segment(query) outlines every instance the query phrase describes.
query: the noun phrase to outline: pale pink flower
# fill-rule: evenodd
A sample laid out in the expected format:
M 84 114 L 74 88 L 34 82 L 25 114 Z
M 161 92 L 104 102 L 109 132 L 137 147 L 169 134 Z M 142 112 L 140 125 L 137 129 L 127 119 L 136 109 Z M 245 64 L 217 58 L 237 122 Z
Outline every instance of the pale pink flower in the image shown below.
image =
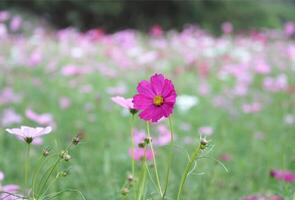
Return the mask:
M 15 112 L 15 110 L 11 109 L 5 109 L 3 112 L 3 114 L 1 116 L 0 124 L 5 127 L 9 126 L 13 124 L 17 124 L 21 122 L 22 121 L 22 117 Z
M 0 22 L 3 22 L 9 19 L 10 15 L 11 14 L 7 11 L 0 11 Z
M 262 107 L 260 103 L 258 102 L 254 102 L 250 104 L 243 104 L 242 108 L 243 108 L 244 113 L 255 113 L 261 111 Z
M 135 148 L 132 150 L 133 149 L 129 149 L 128 154 L 135 160 L 141 160 L 145 157 L 143 156 L 146 155 L 146 159 L 148 160 L 152 160 L 153 158 L 153 154 L 150 148 L 146 149 L 146 153 L 144 149 L 145 148 L 141 148 L 137 147 Z M 133 152 L 133 157 L 132 155 Z
M 20 102 L 22 98 L 21 95 L 15 93 L 12 88 L 8 87 L 4 88 L 1 92 L 0 90 L 0 105 L 3 104 L 15 103 L 19 103 Z
M 40 125 L 49 126 L 53 126 L 54 128 L 55 124 L 53 117 L 50 113 L 38 114 L 31 109 L 27 109 L 25 115 L 26 113 L 26 117 L 31 120 L 39 124 Z
M 0 172 L 0 182 L 4 180 L 5 176 L 3 172 L 1 170 Z
M 69 98 L 67 97 L 61 97 L 59 100 L 59 104 L 60 108 L 65 109 L 69 108 L 71 106 L 71 102 Z
M 225 34 L 229 34 L 229 33 L 233 32 L 233 27 L 232 23 L 228 22 L 224 22 L 222 25 L 222 30 Z
M 127 98 L 127 99 L 123 97 L 119 96 L 114 96 L 116 97 L 112 97 L 111 100 L 115 103 L 121 106 L 122 107 L 129 109 L 134 109 L 134 104 L 133 106 L 132 98 Z
M 214 129 L 212 127 L 208 126 L 204 126 L 199 128 L 199 132 L 202 137 L 211 136 L 213 133 Z
M 38 127 L 34 128 L 26 126 L 22 126 L 19 128 L 6 129 L 7 132 L 14 135 L 19 138 L 22 138 L 25 142 L 30 143 L 32 143 L 35 138 L 38 138 L 44 135 L 45 135 L 49 134 L 52 130 L 52 128 L 48 126 L 49 127 L 42 128 L 44 127 Z
M 14 16 L 11 21 L 10 24 L 10 29 L 13 31 L 17 31 L 21 28 L 22 22 L 22 18 L 19 16 Z
M 159 25 L 156 25 L 152 26 L 152 27 L 150 31 L 150 33 L 152 36 L 159 37 L 163 35 L 163 30 L 161 26 Z
M 171 140 L 171 133 L 167 128 L 167 127 L 163 125 L 159 125 L 157 128 L 158 132 L 159 132 L 159 136 L 155 138 L 154 138 L 153 142 L 155 145 L 162 146 L 169 144 Z
M 287 22 L 284 27 L 284 32 L 286 36 L 292 36 L 295 32 L 295 24 L 291 22 Z
M 295 181 L 295 174 L 293 172 L 285 170 L 271 170 L 270 175 L 271 176 L 278 180 L 281 180 L 286 182 L 290 182 L 290 183 Z

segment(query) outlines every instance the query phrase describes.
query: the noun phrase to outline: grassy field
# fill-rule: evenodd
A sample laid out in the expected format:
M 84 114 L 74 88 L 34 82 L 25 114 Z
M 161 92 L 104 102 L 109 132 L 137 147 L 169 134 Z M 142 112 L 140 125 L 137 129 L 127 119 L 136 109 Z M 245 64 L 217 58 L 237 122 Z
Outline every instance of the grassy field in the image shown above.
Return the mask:
M 70 175 L 58 181 L 51 187 L 49 191 L 57 191 L 69 188 L 80 190 L 86 198 L 92 200 L 107 200 L 120 199 L 122 187 L 131 168 L 128 152 L 130 145 L 130 118 L 127 111 L 112 102 L 111 97 L 119 95 L 130 98 L 135 94 L 138 82 L 149 77 L 155 73 L 162 73 L 173 82 L 179 98 L 173 116 L 175 135 L 175 150 L 167 199 L 176 199 L 176 194 L 181 175 L 188 159 L 187 152 L 191 153 L 198 143 L 200 137 L 199 129 L 206 126 L 213 128 L 213 134 L 208 137 L 209 146 L 201 158 L 197 160 L 197 167 L 190 175 L 185 186 L 183 198 L 189 200 L 237 200 L 249 195 L 258 194 L 271 196 L 277 194 L 287 200 L 295 198 L 295 184 L 274 179 L 269 172 L 274 169 L 283 169 L 295 172 L 295 95 L 295 42 L 279 31 L 267 31 L 241 35 L 226 34 L 217 38 L 194 27 L 188 27 L 181 32 L 169 32 L 156 36 L 144 34 L 130 30 L 123 31 L 108 35 L 103 34 L 97 30 L 86 33 L 80 33 L 71 28 L 57 32 L 40 27 L 33 28 L 30 33 L 9 30 L 0 36 L 0 144 L 0 171 L 6 173 L 4 183 L 22 184 L 23 176 L 23 165 L 25 144 L 7 133 L 4 129 L 22 125 L 35 126 L 54 126 L 53 133 L 45 137 L 43 146 L 35 145 L 31 152 L 32 163 L 36 164 L 42 152 L 43 147 L 51 148 L 54 153 L 66 147 L 73 137 L 80 131 L 85 132 L 85 138 L 71 153 L 72 158 L 69 163 L 64 163 L 60 169 L 69 169 Z M 164 184 L 168 146 L 157 146 L 156 151 L 156 158 L 159 165 L 159 177 Z M 158 199 L 153 186 L 150 181 L 144 199 Z M 168 126 L 168 119 L 152 125 L 151 130 L 155 138 L 158 134 L 158 124 Z M 57 199 L 82 199 L 75 193 L 64 193 Z M 135 127 L 139 130 L 145 130 L 145 123 L 136 116 Z M 38 116 L 34 119 L 27 113 L 31 111 L 48 116 Z M 188 99 L 185 95 L 194 100 L 191 106 Z M 141 163 L 136 161 L 138 171 Z M 222 161 L 223 167 L 216 159 Z

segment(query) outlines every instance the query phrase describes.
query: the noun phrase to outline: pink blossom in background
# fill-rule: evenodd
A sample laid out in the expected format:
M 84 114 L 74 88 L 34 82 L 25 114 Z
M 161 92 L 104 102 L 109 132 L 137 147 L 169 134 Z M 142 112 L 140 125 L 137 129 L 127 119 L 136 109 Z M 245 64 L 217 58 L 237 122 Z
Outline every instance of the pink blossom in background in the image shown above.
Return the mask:
M 171 140 L 171 133 L 169 129 L 165 126 L 164 125 L 160 125 L 157 127 L 158 133 L 159 131 L 159 136 L 154 138 L 153 141 L 154 144 L 159 146 L 163 146 L 169 144 Z
M 295 62 L 295 45 L 294 44 L 289 46 L 288 46 L 286 50 L 287 52 L 287 54 L 292 61 Z
M 11 20 L 10 25 L 10 29 L 13 31 L 17 31 L 21 28 L 22 24 L 22 18 L 19 16 L 14 16 Z
M 5 176 L 3 172 L 1 170 L 0 172 L 0 183 L 4 180 Z
M 198 130 L 201 136 L 201 137 L 205 137 L 210 136 L 213 134 L 214 129 L 212 127 L 208 126 L 202 126 L 204 127 L 200 127 L 199 130 Z
M 285 170 L 271 170 L 270 175 L 270 176 L 276 178 L 274 179 L 281 180 L 287 182 L 289 182 L 290 183 L 295 181 L 295 174 L 293 172 Z
M 134 129 L 133 136 L 134 144 L 137 145 L 144 142 L 144 140 L 146 137 L 145 131 L 136 129 Z
M 272 195 L 270 196 L 257 194 L 255 195 L 247 196 L 242 199 L 245 200 L 283 200 L 283 198 L 277 195 Z
M 4 88 L 4 89 L 0 91 L 0 105 L 14 103 L 19 103 L 21 101 L 22 97 L 21 95 L 15 93 L 12 88 L 8 87 Z
M 286 36 L 291 36 L 295 34 L 295 24 L 291 22 L 287 22 L 284 26 L 284 32 Z
M 244 113 L 253 113 L 260 112 L 262 108 L 261 104 L 258 102 L 252 102 L 254 103 L 247 104 L 243 104 L 242 108 Z
M 159 37 L 163 35 L 163 30 L 161 26 L 159 25 L 154 25 L 150 30 L 150 34 L 155 37 Z
M 137 160 L 142 160 L 144 158 L 144 154 L 146 155 L 146 159 L 148 160 L 152 160 L 153 158 L 153 154 L 151 150 L 152 149 L 147 148 L 146 151 L 147 152 L 144 152 L 144 148 L 139 148 L 138 147 L 134 148 L 133 150 L 131 149 L 129 149 L 128 153 L 133 159 L 139 161 Z M 133 151 L 133 155 L 132 157 L 132 153 Z
M 264 60 L 260 59 L 261 60 L 256 60 L 255 64 L 254 62 L 255 71 L 260 74 L 267 74 L 271 71 L 270 67 Z
M 11 109 L 9 108 L 4 110 L 1 116 L 0 124 L 5 127 L 15 124 L 21 123 L 22 121 L 22 117 L 18 114 L 16 113 L 14 109 Z
M 119 96 L 114 96 L 116 97 L 112 97 L 111 100 L 115 103 L 119 105 L 124 108 L 130 109 L 134 109 L 134 104 L 133 106 L 132 98 L 127 98 L 127 99 L 123 97 Z
M 93 92 L 93 88 L 92 85 L 88 84 L 84 84 L 86 85 L 82 85 L 80 89 L 80 92 L 83 94 L 89 93 Z
M 39 125 L 50 126 L 55 127 L 55 122 L 53 118 L 52 114 L 48 113 L 40 114 L 38 114 L 31 109 L 30 108 L 26 110 L 25 114 L 27 118 L 39 124 Z
M 5 38 L 7 35 L 7 29 L 5 24 L 0 23 L 0 39 L 3 38 Z
M 0 11 L 0 23 L 5 21 L 9 19 L 10 17 L 10 13 L 7 11 Z
M 92 68 L 85 66 L 79 66 L 71 65 L 68 65 L 64 66 L 61 70 L 61 74 L 65 76 L 76 76 L 90 73 L 94 70 Z
M 20 189 L 20 187 L 18 185 L 14 184 L 10 184 L 1 186 L 1 182 L 0 185 L 0 191 L 1 191 L 13 194 L 18 194 L 18 192 Z M 0 199 L 3 200 L 16 200 L 21 198 L 17 197 L 3 193 L 4 194 L 0 194 Z
M 137 88 L 138 94 L 133 97 L 134 108 L 143 111 L 139 115 L 140 118 L 146 121 L 156 122 L 163 117 L 168 117 L 172 114 L 176 100 L 176 92 L 172 82 L 164 77 L 162 74 L 156 74 L 151 77 L 149 81 L 144 80 L 139 83 Z
M 225 153 L 221 155 L 220 154 L 219 159 L 222 161 L 231 161 L 233 159 L 231 154 L 227 153 Z
M 68 97 L 62 96 L 64 97 L 60 97 L 59 102 L 59 104 L 60 108 L 65 109 L 69 108 L 71 105 L 71 101 Z
M 263 82 L 263 87 L 264 85 L 265 90 L 272 91 L 270 92 L 286 91 L 288 88 L 288 80 L 286 75 L 285 74 L 281 74 L 274 78 L 270 77 L 266 77 Z
M 233 27 L 232 23 L 228 22 L 224 22 L 222 25 L 222 31 L 226 34 L 232 33 L 233 31 Z
M 38 65 L 42 62 L 43 58 L 42 53 L 39 51 L 34 51 L 30 56 L 28 61 L 28 65 L 31 67 L 34 67 Z

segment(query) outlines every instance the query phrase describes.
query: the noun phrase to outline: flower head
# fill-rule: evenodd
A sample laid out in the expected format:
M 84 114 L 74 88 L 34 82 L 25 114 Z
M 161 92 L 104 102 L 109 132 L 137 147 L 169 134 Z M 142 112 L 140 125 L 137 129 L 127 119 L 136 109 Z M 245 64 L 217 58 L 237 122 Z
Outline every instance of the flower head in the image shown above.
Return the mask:
M 280 180 L 287 182 L 294 182 L 295 180 L 295 174 L 293 172 L 285 170 L 271 170 L 270 175 L 275 178 L 275 179 Z
M 149 81 L 144 80 L 139 83 L 137 87 L 138 94 L 133 97 L 134 108 L 138 110 L 142 111 L 139 116 L 142 120 L 156 122 L 163 117 L 168 117 L 173 111 L 174 106 L 176 101 L 176 92 L 173 85 L 171 81 L 167 79 L 161 74 L 156 74 L 151 77 Z
M 43 128 L 44 127 L 38 127 L 34 128 L 26 126 L 20 126 L 22 127 L 18 128 L 7 129 L 5 130 L 11 134 L 15 135 L 19 138 L 21 138 L 26 142 L 30 144 L 31 143 L 32 143 L 35 138 L 38 138 L 44 135 L 49 134 L 52 130 L 52 128 L 51 127 L 47 127 Z

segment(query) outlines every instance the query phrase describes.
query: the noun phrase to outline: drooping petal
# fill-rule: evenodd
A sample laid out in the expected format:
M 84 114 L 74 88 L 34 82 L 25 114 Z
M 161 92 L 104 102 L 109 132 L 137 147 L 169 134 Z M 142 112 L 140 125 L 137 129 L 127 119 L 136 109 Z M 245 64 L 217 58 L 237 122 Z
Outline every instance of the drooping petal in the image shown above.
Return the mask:
M 150 80 L 152 88 L 156 95 L 162 95 L 163 87 L 164 87 L 165 79 L 163 75 L 161 74 L 157 74 L 153 75 L 150 79 Z
M 152 89 L 151 85 L 148 81 L 144 80 L 140 82 L 137 88 L 138 93 L 150 98 L 152 98 L 156 95 L 155 94 Z

